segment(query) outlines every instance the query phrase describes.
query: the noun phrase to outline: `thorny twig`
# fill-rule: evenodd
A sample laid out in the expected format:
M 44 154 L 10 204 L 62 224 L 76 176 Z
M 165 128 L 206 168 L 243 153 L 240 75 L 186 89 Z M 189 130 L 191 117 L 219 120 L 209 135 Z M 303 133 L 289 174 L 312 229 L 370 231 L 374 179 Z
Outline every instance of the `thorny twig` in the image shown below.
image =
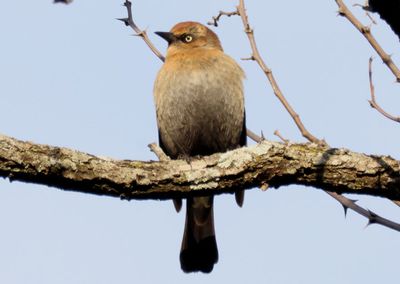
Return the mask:
M 161 53 L 153 44 L 148 37 L 146 30 L 142 30 L 137 26 L 133 20 L 132 11 L 131 7 L 132 5 L 130 1 L 129 0 L 125 0 L 124 4 L 122 4 L 126 7 L 128 16 L 127 18 L 119 18 L 120 21 L 124 22 L 126 26 L 130 26 L 134 31 L 136 34 L 134 35 L 140 36 L 145 42 L 151 50 L 160 60 L 165 61 L 165 58 Z
M 355 203 L 356 201 L 347 198 L 335 192 L 326 191 L 327 195 L 328 194 L 338 201 L 343 205 L 345 211 L 345 215 L 347 213 L 347 209 L 349 208 L 363 216 L 367 218 L 368 219 L 368 223 L 367 225 L 375 224 L 379 224 L 397 231 L 400 231 L 400 224 L 394 222 L 385 218 L 384 218 L 369 210 L 367 210 L 359 206 Z
M 218 26 L 218 23 L 221 17 L 224 16 L 230 17 L 234 15 L 238 15 L 238 13 L 237 11 L 229 12 L 219 11 L 219 14 L 217 16 L 213 16 L 212 19 L 212 21 L 207 22 L 208 25 L 212 25 L 216 27 Z
M 370 57 L 369 62 L 369 69 L 368 67 L 369 73 L 369 78 L 370 90 L 371 98 L 369 101 L 371 107 L 375 109 L 380 113 L 387 118 L 396 122 L 400 122 L 400 117 L 397 117 L 390 114 L 383 109 L 376 101 L 374 83 L 373 85 L 372 74 L 372 63 L 373 59 L 374 58 Z
M 301 120 L 299 116 L 294 110 L 284 96 L 279 87 L 276 81 L 270 68 L 266 64 L 259 53 L 255 39 L 253 30 L 250 26 L 246 12 L 244 0 L 239 0 L 239 5 L 237 6 L 237 10 L 242 20 L 246 35 L 247 35 L 251 46 L 252 52 L 251 59 L 255 60 L 263 71 L 267 77 L 272 87 L 273 91 L 275 95 L 280 101 L 291 116 L 303 136 L 311 142 L 321 144 L 325 144 L 325 142 L 319 139 L 314 136 L 306 129 Z
M 400 70 L 392 60 L 390 55 L 387 54 L 380 45 L 372 34 L 370 29 L 368 26 L 364 26 L 351 12 L 342 0 L 335 0 L 339 8 L 338 14 L 342 16 L 349 20 L 361 33 L 375 50 L 383 61 L 391 71 L 396 78 L 396 81 L 400 83 Z

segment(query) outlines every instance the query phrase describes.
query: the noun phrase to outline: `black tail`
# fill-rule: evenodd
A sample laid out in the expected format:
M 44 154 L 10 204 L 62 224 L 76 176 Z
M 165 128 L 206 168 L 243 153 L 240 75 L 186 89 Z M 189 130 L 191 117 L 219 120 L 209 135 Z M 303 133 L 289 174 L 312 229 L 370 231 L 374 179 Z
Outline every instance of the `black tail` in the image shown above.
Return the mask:
M 218 261 L 218 252 L 215 234 L 213 216 L 213 197 L 196 197 L 187 199 L 187 207 L 185 227 L 180 255 L 180 261 L 182 270 L 187 273 L 200 271 L 206 273 L 211 272 L 215 263 Z

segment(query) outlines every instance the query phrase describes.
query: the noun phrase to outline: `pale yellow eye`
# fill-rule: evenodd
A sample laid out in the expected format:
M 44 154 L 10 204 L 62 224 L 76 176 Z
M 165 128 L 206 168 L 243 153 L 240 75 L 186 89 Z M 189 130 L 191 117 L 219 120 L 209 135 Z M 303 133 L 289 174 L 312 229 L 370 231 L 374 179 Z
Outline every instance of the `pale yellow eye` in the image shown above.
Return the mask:
M 190 35 L 187 35 L 184 37 L 184 41 L 187 43 L 191 42 L 193 39 L 194 38 Z

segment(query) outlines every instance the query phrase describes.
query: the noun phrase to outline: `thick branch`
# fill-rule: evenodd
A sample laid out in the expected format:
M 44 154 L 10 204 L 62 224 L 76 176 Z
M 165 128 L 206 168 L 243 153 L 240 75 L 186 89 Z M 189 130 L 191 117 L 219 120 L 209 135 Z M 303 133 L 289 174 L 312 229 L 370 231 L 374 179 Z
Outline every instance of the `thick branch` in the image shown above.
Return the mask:
M 265 141 L 255 146 L 193 160 L 189 165 L 186 161 L 178 160 L 163 162 L 151 162 L 116 160 L 95 156 L 69 149 L 19 141 L 12 138 L 0 135 L 0 176 L 15 180 L 37 183 L 74 191 L 120 197 L 126 199 L 164 199 L 191 194 L 217 193 L 230 192 L 240 188 L 247 189 L 257 186 L 279 187 L 290 184 L 299 184 L 322 188 L 328 188 L 339 193 L 360 193 L 400 200 L 400 162 L 386 156 L 374 156 L 357 153 L 344 149 L 333 149 L 314 144 L 287 144 Z

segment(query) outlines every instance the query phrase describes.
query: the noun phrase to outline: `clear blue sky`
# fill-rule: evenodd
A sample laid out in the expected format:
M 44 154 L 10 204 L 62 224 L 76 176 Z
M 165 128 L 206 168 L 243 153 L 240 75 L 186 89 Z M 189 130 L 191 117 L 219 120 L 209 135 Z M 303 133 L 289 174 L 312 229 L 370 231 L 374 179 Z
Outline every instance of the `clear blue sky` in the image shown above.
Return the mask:
M 351 212 L 344 218 L 341 206 L 322 191 L 311 188 L 292 186 L 262 192 L 258 189 L 247 191 L 244 208 L 238 209 L 231 195 L 217 196 L 215 213 L 217 238 L 220 254 L 219 261 L 211 275 L 195 274 L 187 275 L 181 272 L 178 257 L 184 222 L 184 214 L 176 214 L 170 201 L 122 201 L 117 199 L 69 192 L 37 185 L 0 180 L 0 283 L 76 283 L 244 283 L 398 283 L 399 233 L 376 225 L 365 229 L 366 219 Z M 156 160 L 146 145 L 157 140 L 157 135 L 152 94 L 153 81 L 161 63 L 139 38 L 130 36 L 133 32 L 114 19 L 127 15 L 121 1 L 76 0 L 69 6 L 51 4 L 51 0 L 2 1 L 0 5 L 0 126 L 0 133 L 39 143 L 69 147 L 94 154 L 122 159 Z M 382 117 L 369 107 L 368 58 L 375 53 L 361 35 L 343 18 L 337 17 L 335 1 L 315 1 L 247 1 L 248 12 L 262 54 L 274 73 L 284 93 L 311 132 L 336 147 L 345 147 L 360 152 L 390 155 L 399 159 L 400 126 Z M 251 54 L 239 17 L 223 18 L 220 27 L 214 29 L 220 37 L 226 52 L 239 61 L 248 76 L 245 83 L 248 127 L 274 141 L 273 130 L 278 129 L 286 138 L 296 141 L 304 141 L 288 115 L 274 96 L 264 76 L 255 63 L 239 60 Z M 136 0 L 134 4 L 135 19 L 140 26 L 148 29 L 151 40 L 165 53 L 166 43 L 151 32 L 168 29 L 176 23 L 185 20 L 193 20 L 205 23 L 220 10 L 232 11 L 236 1 L 172 1 Z M 377 57 L 373 65 L 377 98 L 389 112 L 400 113 L 400 86 Z M 400 64 L 400 43 L 388 27 L 374 15 L 379 24 L 371 27 L 386 50 Z M 360 204 L 394 220 L 400 221 L 400 209 L 385 199 L 356 196 Z M 357 15 L 366 23 L 370 22 L 360 10 Z

